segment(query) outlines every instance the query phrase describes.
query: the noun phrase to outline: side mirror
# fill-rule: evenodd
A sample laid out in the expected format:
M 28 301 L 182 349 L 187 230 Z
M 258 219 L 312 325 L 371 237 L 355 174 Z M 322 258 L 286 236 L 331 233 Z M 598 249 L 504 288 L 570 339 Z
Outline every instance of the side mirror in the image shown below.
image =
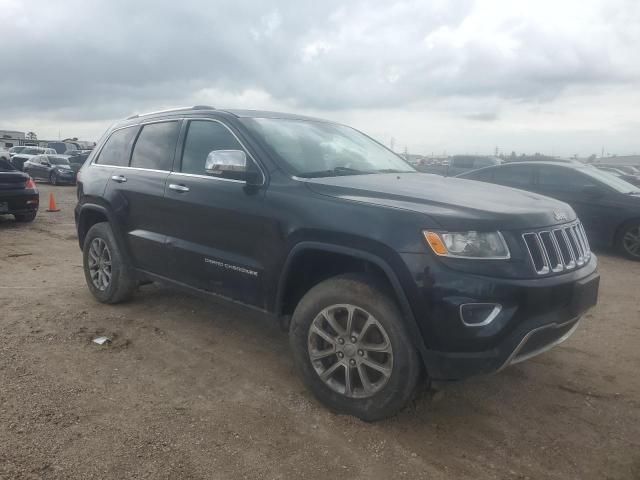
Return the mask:
M 48 162 L 42 162 L 42 165 L 48 167 L 49 167 L 52 165 Z
M 205 170 L 207 174 L 245 181 L 249 184 L 255 184 L 258 180 L 258 175 L 254 172 L 249 171 L 247 167 L 247 158 L 245 152 L 241 150 L 214 150 L 209 153 L 206 159 L 205 166 Z
M 592 198 L 597 198 L 601 197 L 605 194 L 604 193 L 601 188 L 595 185 L 587 185 L 582 188 L 582 193 L 586 195 L 587 197 Z

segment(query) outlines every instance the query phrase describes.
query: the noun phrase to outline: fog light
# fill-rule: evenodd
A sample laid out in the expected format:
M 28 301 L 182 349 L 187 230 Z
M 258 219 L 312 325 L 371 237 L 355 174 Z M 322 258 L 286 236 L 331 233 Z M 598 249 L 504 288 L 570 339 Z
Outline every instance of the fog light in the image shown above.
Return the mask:
M 498 316 L 502 309 L 501 304 L 489 303 L 468 303 L 460 305 L 460 317 L 463 324 L 470 327 L 481 327 L 489 324 Z

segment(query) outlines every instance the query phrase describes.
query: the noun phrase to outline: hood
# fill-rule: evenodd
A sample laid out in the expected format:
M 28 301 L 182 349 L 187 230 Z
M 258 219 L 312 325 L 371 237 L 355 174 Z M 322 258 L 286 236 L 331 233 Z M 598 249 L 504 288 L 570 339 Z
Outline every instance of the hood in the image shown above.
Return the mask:
M 311 190 L 319 194 L 375 205 L 412 211 L 427 215 L 441 228 L 452 230 L 514 230 L 539 228 L 575 220 L 576 215 L 570 206 L 562 202 L 533 193 L 506 187 L 470 180 L 419 173 L 406 174 L 370 174 L 308 179 L 307 184 Z

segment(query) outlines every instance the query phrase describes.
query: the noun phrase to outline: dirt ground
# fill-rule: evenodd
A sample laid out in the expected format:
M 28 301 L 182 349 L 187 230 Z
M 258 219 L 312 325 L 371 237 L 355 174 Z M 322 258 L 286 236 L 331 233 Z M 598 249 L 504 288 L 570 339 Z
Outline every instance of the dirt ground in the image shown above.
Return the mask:
M 396 418 L 373 424 L 327 412 L 304 388 L 291 362 L 286 335 L 264 318 L 230 306 L 211 303 L 155 285 L 145 286 L 127 305 L 107 306 L 97 303 L 86 289 L 73 222 L 75 188 L 40 185 L 43 204 L 53 188 L 61 213 L 40 212 L 34 224 L 19 225 L 9 216 L 0 219 L 0 478 L 112 478 L 295 479 L 299 478 L 542 479 L 640 479 L 640 265 L 600 251 L 601 291 L 600 303 L 585 319 L 572 338 L 550 352 L 497 374 L 445 386 L 435 393 L 425 393 Z M 115 339 L 110 347 L 94 345 L 90 339 L 102 333 Z

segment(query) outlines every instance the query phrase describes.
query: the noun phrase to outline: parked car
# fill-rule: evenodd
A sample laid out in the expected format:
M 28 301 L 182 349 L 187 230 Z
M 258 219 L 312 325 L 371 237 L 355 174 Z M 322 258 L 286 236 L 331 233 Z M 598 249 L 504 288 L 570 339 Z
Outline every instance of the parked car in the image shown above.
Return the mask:
M 489 182 L 534 192 L 561 200 L 571 205 L 583 223 L 590 242 L 595 245 L 615 248 L 628 258 L 640 261 L 640 191 L 637 187 L 614 176 L 588 165 L 547 162 L 531 162 L 527 163 L 509 164 L 486 168 L 460 175 L 461 178 Z
M 611 174 L 635 186 L 640 186 L 640 175 L 625 172 L 624 170 L 618 167 L 600 166 L 599 165 L 595 167 L 603 171 Z
M 48 181 L 53 185 L 58 185 L 63 183 L 72 184 L 76 182 L 76 174 L 66 156 L 54 155 L 37 155 L 26 161 L 24 165 L 24 172 L 28 174 L 35 179 L 39 179 Z
M 63 154 L 61 155 L 70 154 L 74 152 L 79 150 L 78 145 L 70 142 L 65 142 L 59 141 L 61 142 L 49 142 L 47 145 L 48 148 L 54 149 L 57 154 Z
M 19 146 L 14 146 L 9 149 L 10 158 L 17 154 L 22 152 L 25 148 L 29 148 L 27 146 L 23 145 Z
M 87 286 L 98 302 L 119 303 L 132 296 L 139 282 L 155 281 L 244 305 L 278 319 L 288 330 L 295 363 L 309 389 L 329 408 L 370 421 L 393 415 L 409 401 L 420 379 L 452 380 L 495 371 L 543 352 L 571 335 L 583 314 L 597 302 L 599 275 L 580 223 L 570 206 L 549 198 L 512 189 L 420 173 L 387 148 L 354 129 L 331 122 L 286 114 L 196 107 L 131 117 L 110 128 L 79 174 L 75 215 Z M 547 270 L 541 268 L 540 259 L 554 254 L 548 242 L 532 243 L 532 239 L 553 230 L 566 254 Z
M 75 174 L 77 174 L 87 159 L 90 153 L 90 151 L 83 150 L 81 151 L 78 150 L 73 152 L 72 154 L 67 156 L 70 165 Z
M 19 153 L 13 156 L 11 159 L 12 164 L 19 170 L 23 170 L 24 164 L 25 162 L 34 156 L 39 155 L 47 154 L 48 155 L 56 155 L 56 151 L 50 148 L 34 147 L 27 147 Z
M 420 168 L 420 171 L 446 176 L 455 176 L 463 172 L 489 166 L 501 164 L 503 162 L 496 157 L 484 156 L 459 155 L 451 157 L 448 161 L 437 164 L 426 165 Z
M 17 170 L 9 161 L 4 158 L 0 160 L 0 215 L 4 215 L 9 214 L 14 216 L 17 222 L 29 222 L 34 220 L 37 214 L 39 203 L 39 194 L 35 182 L 26 174 Z
M 11 157 L 10 152 L 1 147 L 0 148 L 0 160 L 2 160 L 9 161 Z

